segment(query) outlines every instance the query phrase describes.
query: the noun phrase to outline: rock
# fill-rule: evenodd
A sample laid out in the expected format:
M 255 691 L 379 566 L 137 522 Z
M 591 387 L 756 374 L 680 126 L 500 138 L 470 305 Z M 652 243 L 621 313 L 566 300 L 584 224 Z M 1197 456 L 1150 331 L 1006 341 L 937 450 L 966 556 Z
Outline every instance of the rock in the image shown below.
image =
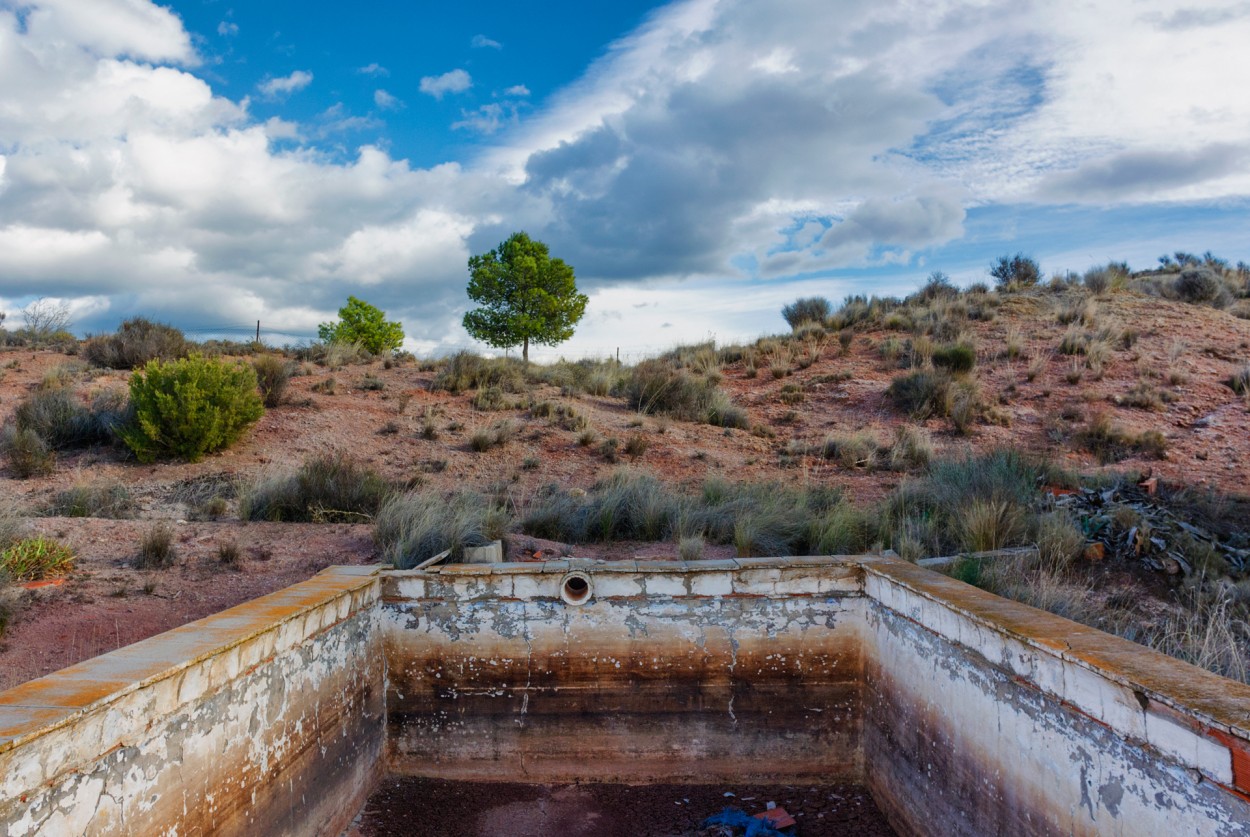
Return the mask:
M 1093 562 L 1104 560 L 1105 555 L 1105 546 L 1102 542 L 1096 541 L 1086 545 L 1083 554 L 1084 559 Z

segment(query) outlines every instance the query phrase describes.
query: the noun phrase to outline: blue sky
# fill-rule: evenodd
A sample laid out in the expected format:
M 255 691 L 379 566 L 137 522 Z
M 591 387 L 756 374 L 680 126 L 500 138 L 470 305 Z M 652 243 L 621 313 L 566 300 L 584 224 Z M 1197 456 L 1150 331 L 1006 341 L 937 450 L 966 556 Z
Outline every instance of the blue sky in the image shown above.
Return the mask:
M 906 293 L 937 268 L 965 283 L 982 279 L 996 255 L 1024 251 L 1053 273 L 1123 259 L 1142 269 L 1168 251 L 1212 251 L 1234 261 L 1250 257 L 1250 5 L 1240 1 L 935 0 L 924 4 L 846 0 L 686 0 L 662 4 L 426 4 L 152 3 L 147 0 L 0 0 L 0 309 L 20 321 L 19 308 L 40 296 L 67 302 L 79 332 L 108 331 L 139 313 L 203 334 L 260 321 L 275 343 L 312 337 L 350 293 L 374 302 L 404 323 L 411 349 L 428 354 L 473 345 L 461 327 L 467 258 L 523 228 L 573 265 L 591 304 L 574 340 L 535 356 L 650 352 L 711 336 L 727 342 L 783 329 L 779 308 L 801 294 Z

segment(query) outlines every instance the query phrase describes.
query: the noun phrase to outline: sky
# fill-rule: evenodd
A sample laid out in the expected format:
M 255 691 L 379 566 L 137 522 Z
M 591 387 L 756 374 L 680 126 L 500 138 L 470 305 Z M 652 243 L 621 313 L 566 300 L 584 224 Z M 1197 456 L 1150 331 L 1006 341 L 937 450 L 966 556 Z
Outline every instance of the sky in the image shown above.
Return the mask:
M 984 280 L 995 257 L 1023 251 L 1049 274 L 1122 259 L 1142 270 L 1176 249 L 1250 261 L 1250 2 L 1135 0 L 681 0 L 671 3 L 355 3 L 183 0 L 164 6 L 144 0 L 0 0 L 0 310 L 20 326 L 22 307 L 39 298 L 68 304 L 76 333 L 104 333 L 135 314 L 176 325 L 193 337 L 245 335 L 260 320 L 263 339 L 274 344 L 309 342 L 351 294 L 367 300 L 403 323 L 409 349 L 424 355 L 482 346 L 463 331 L 468 259 L 523 229 L 573 266 L 590 305 L 573 339 L 557 347 L 532 349 L 535 358 L 644 355 L 708 338 L 727 343 L 785 330 L 779 309 L 801 295 L 906 294 L 939 269 L 963 284 Z

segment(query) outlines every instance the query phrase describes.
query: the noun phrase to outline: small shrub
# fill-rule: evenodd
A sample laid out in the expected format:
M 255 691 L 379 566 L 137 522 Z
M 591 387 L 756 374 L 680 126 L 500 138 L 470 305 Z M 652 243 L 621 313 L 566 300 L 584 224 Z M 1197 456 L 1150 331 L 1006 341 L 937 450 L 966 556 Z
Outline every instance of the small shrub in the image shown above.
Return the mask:
M 1080 555 L 1085 544 L 1085 537 L 1080 528 L 1066 511 L 1053 511 L 1040 516 L 1037 521 L 1037 533 L 1036 538 L 1040 561 L 1043 566 L 1054 571 L 1062 570 Z
M 614 464 L 619 461 L 619 455 L 620 441 L 615 437 L 609 437 L 602 442 L 599 449 L 599 454 L 608 462 Z
M 923 420 L 935 414 L 943 412 L 946 396 L 951 384 L 949 376 L 945 372 L 931 371 L 917 371 L 896 377 L 887 389 L 886 394 L 894 404 L 896 408 L 917 420 Z
M 588 428 L 580 432 L 577 438 L 578 446 L 587 447 L 593 444 L 597 438 L 597 434 L 592 428 Z
M 55 470 L 56 455 L 35 431 L 28 429 L 20 429 L 8 424 L 0 433 L 0 445 L 8 461 L 10 469 L 16 477 L 23 479 L 50 474 Z
M 734 405 L 712 380 L 697 378 L 661 360 L 647 360 L 635 367 L 626 386 L 626 396 L 631 407 L 645 414 L 661 414 L 688 421 L 700 421 L 718 426 L 746 428 L 750 425 L 745 411 Z
M 353 296 L 349 296 L 346 304 L 338 311 L 340 319 L 332 323 L 319 324 L 319 338 L 328 343 L 338 342 L 357 343 L 373 355 L 392 352 L 401 346 L 404 336 L 401 324 L 397 321 L 385 321 L 385 312 L 368 303 Z
M 219 544 L 217 552 L 219 563 L 226 567 L 235 568 L 239 567 L 242 563 L 242 552 L 236 541 L 231 540 Z
M 1077 434 L 1076 439 L 1081 446 L 1095 455 L 1103 465 L 1120 461 L 1130 455 L 1137 453 L 1159 459 L 1166 459 L 1168 443 L 1162 433 L 1156 430 L 1146 431 L 1140 434 L 1134 434 L 1120 426 L 1113 424 L 1110 418 L 1103 412 L 1092 416 L 1084 430 Z
M 76 398 L 73 392 L 65 387 L 38 390 L 16 406 L 13 416 L 13 424 L 20 430 L 29 430 L 35 432 L 52 450 L 59 450 L 84 447 L 109 441 L 111 437 L 110 426 Z
M 381 391 L 386 389 L 386 383 L 376 376 L 370 374 L 366 374 L 357 385 L 357 389 L 364 391 Z
M 991 276 L 996 279 L 997 287 L 1001 290 L 1010 290 L 1035 286 L 1039 283 L 1041 276 L 1041 271 L 1037 262 L 1021 253 L 1011 256 L 1001 256 L 989 271 Z
M 1222 284 L 1213 271 L 1205 267 L 1197 267 L 1183 270 L 1173 283 L 1173 290 L 1177 297 L 1183 301 L 1191 303 L 1204 303 L 1216 301 L 1224 292 Z
M 876 437 L 868 431 L 859 431 L 853 434 L 835 434 L 826 438 L 821 449 L 821 454 L 825 459 L 836 461 L 845 468 L 858 468 L 871 470 L 876 466 L 881 446 Z
M 831 302 L 823 297 L 799 298 L 794 302 L 783 307 L 782 316 L 792 329 L 798 330 L 803 324 L 812 323 L 823 324 L 830 316 L 832 312 Z
M 1162 394 L 1146 381 L 1139 381 L 1133 388 L 1123 395 L 1115 398 L 1115 403 L 1118 405 L 1153 411 L 1163 411 L 1165 407 Z
M 889 469 L 897 471 L 928 467 L 933 455 L 932 442 L 927 432 L 922 429 L 908 425 L 898 427 L 895 439 L 889 449 L 887 458 Z
M 17 582 L 41 580 L 45 578 L 62 576 L 68 573 L 73 567 L 75 556 L 70 548 L 52 539 L 40 536 L 20 540 L 10 545 L 0 553 L 0 572 Z
M 310 387 L 311 391 L 327 395 L 334 395 L 336 390 L 336 380 L 332 375 L 314 384 Z
M 9 577 L 5 572 L 0 571 L 0 638 L 3 638 L 6 631 L 16 620 L 20 612 L 22 603 L 21 591 L 11 584 Z
M 938 347 L 933 351 L 932 360 L 935 367 L 947 370 L 954 374 L 966 374 L 974 368 L 976 361 L 976 352 L 974 347 L 967 343 L 955 343 Z
M 516 433 L 512 423 L 504 421 L 487 428 L 479 428 L 470 435 L 469 445 L 472 450 L 479 453 L 488 451 L 493 448 L 506 445 Z
M 285 395 L 291 375 L 291 370 L 285 359 L 278 355 L 270 354 L 264 354 L 255 358 L 252 362 L 257 378 L 263 404 L 267 408 L 274 408 L 280 405 Z
M 643 434 L 639 433 L 631 436 L 624 445 L 624 453 L 632 459 L 636 460 L 644 455 L 648 449 L 650 444 L 649 440 Z
M 153 360 L 170 361 L 186 356 L 191 349 L 182 331 L 171 326 L 150 321 L 142 317 L 136 317 L 123 322 L 115 334 L 88 338 L 84 343 L 81 350 L 83 357 L 94 365 L 115 369 L 132 369 L 140 367 Z
M 1247 364 L 1231 376 L 1226 383 L 1235 393 L 1245 396 L 1250 396 L 1250 364 Z
M 704 541 L 703 537 L 699 535 L 683 537 L 678 541 L 678 555 L 681 560 L 688 561 L 702 560 L 704 547 Z
M 149 462 L 162 457 L 178 457 L 193 462 L 232 443 L 264 414 L 264 408 L 258 395 L 256 373 L 251 367 L 192 355 L 186 358 L 167 363 L 153 361 L 132 376 L 130 383 L 131 402 L 135 412 L 134 421 L 121 430 L 122 439 L 142 462 Z
M 135 567 L 142 570 L 153 569 L 164 569 L 172 566 L 176 559 L 176 552 L 173 542 L 173 529 L 167 524 L 162 522 L 154 525 L 145 533 L 140 542 L 139 552 L 135 560 Z

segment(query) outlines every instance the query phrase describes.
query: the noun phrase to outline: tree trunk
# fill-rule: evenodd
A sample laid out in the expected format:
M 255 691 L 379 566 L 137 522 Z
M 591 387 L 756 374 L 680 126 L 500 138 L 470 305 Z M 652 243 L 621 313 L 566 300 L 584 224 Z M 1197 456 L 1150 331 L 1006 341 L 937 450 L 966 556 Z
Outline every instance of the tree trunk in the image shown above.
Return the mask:
M 523 361 L 528 365 L 528 349 L 529 341 L 527 336 L 523 340 Z

